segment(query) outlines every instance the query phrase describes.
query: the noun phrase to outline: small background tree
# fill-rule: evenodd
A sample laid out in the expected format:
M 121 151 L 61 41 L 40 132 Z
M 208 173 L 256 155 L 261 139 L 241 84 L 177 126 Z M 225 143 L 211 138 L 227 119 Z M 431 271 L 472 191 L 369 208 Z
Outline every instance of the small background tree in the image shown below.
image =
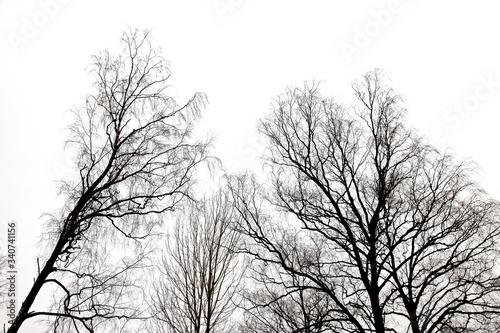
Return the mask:
M 220 191 L 200 202 L 189 204 L 182 217 L 178 219 L 172 234 L 167 244 L 159 268 L 160 274 L 155 284 L 151 302 L 154 319 L 158 321 L 155 329 L 159 332 L 194 333 L 206 333 L 229 332 L 233 330 L 233 324 L 230 319 L 234 312 L 237 293 L 239 289 L 242 273 L 238 263 L 236 250 L 240 240 L 240 235 L 234 228 L 236 214 L 225 192 Z

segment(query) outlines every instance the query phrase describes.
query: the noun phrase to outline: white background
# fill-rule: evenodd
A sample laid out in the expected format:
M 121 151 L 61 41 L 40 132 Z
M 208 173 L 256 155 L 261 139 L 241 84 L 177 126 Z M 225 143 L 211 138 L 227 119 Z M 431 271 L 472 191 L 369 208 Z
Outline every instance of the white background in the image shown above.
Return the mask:
M 172 62 L 172 94 L 182 100 L 197 91 L 205 92 L 210 102 L 199 128 L 217 133 L 218 141 L 215 151 L 230 171 L 258 168 L 259 141 L 254 129 L 257 119 L 268 110 L 273 97 L 282 92 L 287 85 L 300 85 L 305 80 L 323 80 L 321 90 L 348 103 L 351 98 L 350 83 L 375 67 L 383 68 L 392 81 L 391 86 L 404 96 L 410 123 L 440 148 L 452 147 L 458 156 L 473 158 L 478 163 L 483 185 L 495 198 L 500 198 L 500 176 L 498 172 L 499 113 L 500 99 L 500 21 L 495 1 L 389 1 L 193 0 L 98 1 L 94 0 L 0 0 L 0 220 L 1 250 L 5 251 L 6 222 L 14 220 L 18 222 L 19 304 L 29 289 L 36 271 L 37 241 L 42 232 L 43 213 L 56 211 L 62 199 L 57 197 L 55 181 L 65 175 L 70 162 L 63 148 L 65 137 L 64 129 L 70 120 L 67 110 L 82 103 L 84 95 L 90 93 L 92 80 L 87 73 L 90 56 L 105 48 L 116 48 L 120 36 L 126 28 L 152 29 L 153 43 L 163 49 L 165 57 Z M 20 332 L 37 332 L 41 329 L 25 325 Z M 0 309 L 0 318 L 5 320 L 5 311 Z

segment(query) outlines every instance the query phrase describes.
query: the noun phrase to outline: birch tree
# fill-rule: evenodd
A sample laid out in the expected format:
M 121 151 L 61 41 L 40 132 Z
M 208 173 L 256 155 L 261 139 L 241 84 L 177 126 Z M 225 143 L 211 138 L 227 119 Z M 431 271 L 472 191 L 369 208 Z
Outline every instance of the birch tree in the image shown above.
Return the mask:
M 102 331 L 114 324 L 121 325 L 120 331 L 125 331 L 124 324 L 133 319 L 144 319 L 144 314 L 134 301 L 143 294 L 139 273 L 145 268 L 149 250 L 144 241 L 156 232 L 163 219 L 162 214 L 173 211 L 186 197 L 190 197 L 196 167 L 207 160 L 208 142 L 199 142 L 192 138 L 193 127 L 206 101 L 204 94 L 198 93 L 181 105 L 168 95 L 169 67 L 159 48 L 153 47 L 150 42 L 149 32 L 130 31 L 121 38 L 122 52 L 117 54 L 106 51 L 94 56 L 90 68 L 95 81 L 93 94 L 86 96 L 85 105 L 73 110 L 74 122 L 69 128 L 68 146 L 75 152 L 75 178 L 71 181 L 64 181 L 60 189 L 66 200 L 64 208 L 47 223 L 48 254 L 41 262 L 33 285 L 7 332 L 16 333 L 26 320 L 34 318 L 52 318 L 53 331 L 95 332 L 99 326 Z M 53 290 L 54 294 L 53 305 L 48 309 L 34 309 L 33 304 L 43 290 Z M 123 256 L 112 246 L 126 250 Z

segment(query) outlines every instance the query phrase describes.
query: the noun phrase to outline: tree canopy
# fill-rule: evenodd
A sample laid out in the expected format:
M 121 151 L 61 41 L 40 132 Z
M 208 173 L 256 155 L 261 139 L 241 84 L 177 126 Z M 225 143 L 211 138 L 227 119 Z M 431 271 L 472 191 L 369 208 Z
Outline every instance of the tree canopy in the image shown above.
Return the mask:
M 235 201 L 244 220 L 240 229 L 253 243 L 244 252 L 272 268 L 256 275 L 256 282 L 268 289 L 268 285 L 280 285 L 282 293 L 271 307 L 267 298 L 265 304 L 272 309 L 287 297 L 293 303 L 298 294 L 305 291 L 327 296 L 330 302 L 322 321 L 335 326 L 322 331 L 343 332 L 462 332 L 483 327 L 499 315 L 498 239 L 500 230 L 498 222 L 499 206 L 474 182 L 474 163 L 457 160 L 447 152 L 443 153 L 430 146 L 407 125 L 401 97 L 385 84 L 380 70 L 374 70 L 352 85 L 357 104 L 346 106 L 319 93 L 317 84 L 307 84 L 302 88 L 291 88 L 277 98 L 270 114 L 261 121 L 260 130 L 269 142 L 265 158 L 270 175 L 269 185 L 262 188 L 252 176 L 244 175 L 231 180 Z M 259 196 L 269 203 L 267 211 L 259 200 Z M 307 326 L 289 332 L 312 331 Z M 268 210 L 278 210 L 280 215 L 273 214 Z

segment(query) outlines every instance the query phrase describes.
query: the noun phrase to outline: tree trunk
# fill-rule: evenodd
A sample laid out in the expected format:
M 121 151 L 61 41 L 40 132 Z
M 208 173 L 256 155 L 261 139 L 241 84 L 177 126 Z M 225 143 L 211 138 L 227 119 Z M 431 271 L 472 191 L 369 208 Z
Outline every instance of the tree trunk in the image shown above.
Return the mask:
M 29 310 L 34 302 L 39 292 L 44 284 L 50 273 L 54 272 L 54 266 L 61 251 L 63 247 L 66 242 L 63 238 L 66 233 L 61 236 L 54 250 L 37 277 L 29 293 L 22 304 L 20 309 L 12 323 L 7 332 L 10 333 L 16 333 L 19 329 L 23 323 L 29 316 Z

